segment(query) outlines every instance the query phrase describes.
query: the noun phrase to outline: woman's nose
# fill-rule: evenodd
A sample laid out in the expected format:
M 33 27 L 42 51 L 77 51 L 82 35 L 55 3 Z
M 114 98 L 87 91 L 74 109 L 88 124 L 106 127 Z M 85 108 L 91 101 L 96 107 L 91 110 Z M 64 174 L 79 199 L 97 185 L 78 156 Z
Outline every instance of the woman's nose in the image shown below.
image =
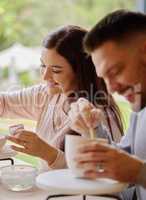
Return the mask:
M 43 73 L 43 79 L 46 80 L 52 80 L 53 79 L 51 70 L 47 67 L 46 67 Z

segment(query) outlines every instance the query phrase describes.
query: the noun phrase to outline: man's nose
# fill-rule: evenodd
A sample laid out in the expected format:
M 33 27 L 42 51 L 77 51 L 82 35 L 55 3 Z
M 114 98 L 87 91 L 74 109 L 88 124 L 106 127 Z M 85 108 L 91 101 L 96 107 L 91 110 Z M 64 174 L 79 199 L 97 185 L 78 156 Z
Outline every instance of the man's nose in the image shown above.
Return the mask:
M 106 80 L 106 82 L 105 80 L 108 92 L 112 94 L 113 93 L 118 91 L 120 86 L 117 82 L 115 82 L 112 80 Z

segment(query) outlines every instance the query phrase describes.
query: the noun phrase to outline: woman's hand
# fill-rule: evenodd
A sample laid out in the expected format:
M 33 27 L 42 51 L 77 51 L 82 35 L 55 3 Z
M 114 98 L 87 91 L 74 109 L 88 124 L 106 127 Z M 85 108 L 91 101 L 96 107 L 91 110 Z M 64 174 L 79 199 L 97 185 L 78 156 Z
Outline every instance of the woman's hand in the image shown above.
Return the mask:
M 13 149 L 16 151 L 24 153 L 38 157 L 39 157 L 45 160 L 50 164 L 54 161 L 57 155 L 57 149 L 54 148 L 48 144 L 40 138 L 34 133 L 23 129 L 19 129 L 11 136 L 6 137 L 9 138 L 7 139 L 21 146 L 18 146 L 12 145 L 12 149 Z
M 71 129 L 72 129 L 77 132 L 81 134 L 81 135 L 85 135 L 89 137 L 89 129 L 92 128 L 94 129 L 95 128 L 99 125 L 101 121 L 103 121 L 104 116 L 102 111 L 100 109 L 96 109 L 93 104 L 92 104 L 87 100 L 83 98 L 79 98 L 77 102 L 71 104 L 71 108 L 69 112 L 69 116 L 71 121 L 71 126 L 70 124 Z
M 138 175 L 142 166 L 143 162 L 137 158 L 121 150 L 106 144 L 107 145 L 100 144 L 97 142 L 92 141 L 87 144 L 81 145 L 78 151 L 78 154 L 75 159 L 78 167 L 83 168 L 88 163 L 89 166 L 91 166 L 90 169 L 86 170 L 85 173 L 85 177 L 93 179 L 98 178 L 96 177 L 103 178 L 111 178 L 122 182 L 135 183 L 137 182 Z

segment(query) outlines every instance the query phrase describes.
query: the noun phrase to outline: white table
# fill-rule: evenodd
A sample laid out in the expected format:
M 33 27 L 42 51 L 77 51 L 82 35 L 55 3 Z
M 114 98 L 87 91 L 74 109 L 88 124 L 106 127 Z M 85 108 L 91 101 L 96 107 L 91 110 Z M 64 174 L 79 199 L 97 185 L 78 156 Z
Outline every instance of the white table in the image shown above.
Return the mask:
M 37 188 L 35 188 L 29 191 L 17 192 L 13 192 L 8 190 L 4 188 L 2 184 L 0 182 L 0 200 L 46 200 L 46 198 L 50 195 L 54 194 L 54 192 L 50 191 L 50 192 Z M 77 196 L 73 197 L 67 197 L 57 198 L 53 198 L 53 200 L 81 200 L 82 198 L 82 196 Z M 114 198 L 98 197 L 89 197 L 91 196 L 87 197 L 87 200 L 115 200 Z M 28 163 L 22 161 L 14 158 L 13 157 L 15 165 L 16 164 L 27 164 L 28 166 Z M 0 162 L 0 166 L 7 164 L 6 162 L 2 163 L 3 162 Z M 7 163 L 10 164 L 10 162 Z
M 46 198 L 50 195 L 52 195 L 56 192 L 59 193 L 60 193 L 60 190 L 57 189 L 57 191 L 56 188 L 54 193 L 54 190 L 50 187 L 49 189 L 47 185 L 47 190 L 43 190 L 38 188 L 37 187 L 32 189 L 32 190 L 20 192 L 14 192 L 10 191 L 3 187 L 2 183 L 0 183 L 0 200 L 46 200 Z M 0 159 L 8 157 L 15 156 L 15 153 L 10 150 L 6 148 L 3 153 L 4 154 L 0 153 Z M 53 200 L 81 200 L 82 198 L 82 196 L 79 196 L 75 197 L 67 197 L 57 198 L 53 198 Z M 95 196 L 97 197 L 87 197 L 87 200 L 114 200 L 113 198 L 99 197 Z M 21 164 L 28 165 L 28 163 L 22 161 L 14 158 L 13 157 L 15 165 L 16 164 Z M 4 166 L 5 165 L 10 165 L 10 161 L 3 161 L 5 162 L 0 161 L 0 167 Z M 43 176 L 43 178 L 44 176 L 46 181 L 50 179 L 47 178 L 49 177 L 44 174 L 41 174 L 38 179 Z M 58 178 L 60 179 L 61 177 L 59 176 L 57 177 L 53 175 L 52 179 L 58 182 Z M 54 171 L 50 172 L 47 173 L 54 173 Z M 79 192 L 78 194 L 80 194 Z
M 105 194 L 109 195 L 117 193 L 123 191 L 127 185 L 123 183 L 118 182 L 114 180 L 109 179 L 105 179 L 89 180 L 75 178 L 69 169 L 65 169 L 61 170 L 55 170 L 47 172 L 41 174 L 36 178 L 36 182 L 37 186 L 49 192 L 50 193 L 51 192 L 55 195 L 61 195 L 59 194 L 70 195 L 83 195 L 83 199 L 86 199 L 86 195 L 105 195 Z

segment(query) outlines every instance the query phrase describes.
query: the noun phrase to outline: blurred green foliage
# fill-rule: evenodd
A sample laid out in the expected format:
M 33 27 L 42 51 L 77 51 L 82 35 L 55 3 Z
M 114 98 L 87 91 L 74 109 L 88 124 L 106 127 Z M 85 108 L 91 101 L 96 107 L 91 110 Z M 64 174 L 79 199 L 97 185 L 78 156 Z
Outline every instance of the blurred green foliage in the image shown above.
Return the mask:
M 1 71 L 1 77 L 4 79 L 8 79 L 9 73 L 9 69 L 10 68 L 6 67 L 2 69 L 1 69 L 0 73 Z
M 0 0 L 0 50 L 6 48 L 16 41 L 29 46 L 36 45 L 40 45 L 43 37 L 46 35 L 49 30 L 53 29 L 58 26 L 68 24 L 76 24 L 81 25 L 86 27 L 90 27 L 94 24 L 102 17 L 109 12 L 120 8 L 124 8 L 135 9 L 136 5 L 135 0 L 59 0 L 47 0 L 43 1 L 37 0 Z
M 30 73 L 28 72 L 30 71 L 25 71 L 21 73 L 19 73 L 19 77 L 20 83 L 21 85 L 26 86 L 33 85 L 34 84 L 34 80 L 32 78 Z

